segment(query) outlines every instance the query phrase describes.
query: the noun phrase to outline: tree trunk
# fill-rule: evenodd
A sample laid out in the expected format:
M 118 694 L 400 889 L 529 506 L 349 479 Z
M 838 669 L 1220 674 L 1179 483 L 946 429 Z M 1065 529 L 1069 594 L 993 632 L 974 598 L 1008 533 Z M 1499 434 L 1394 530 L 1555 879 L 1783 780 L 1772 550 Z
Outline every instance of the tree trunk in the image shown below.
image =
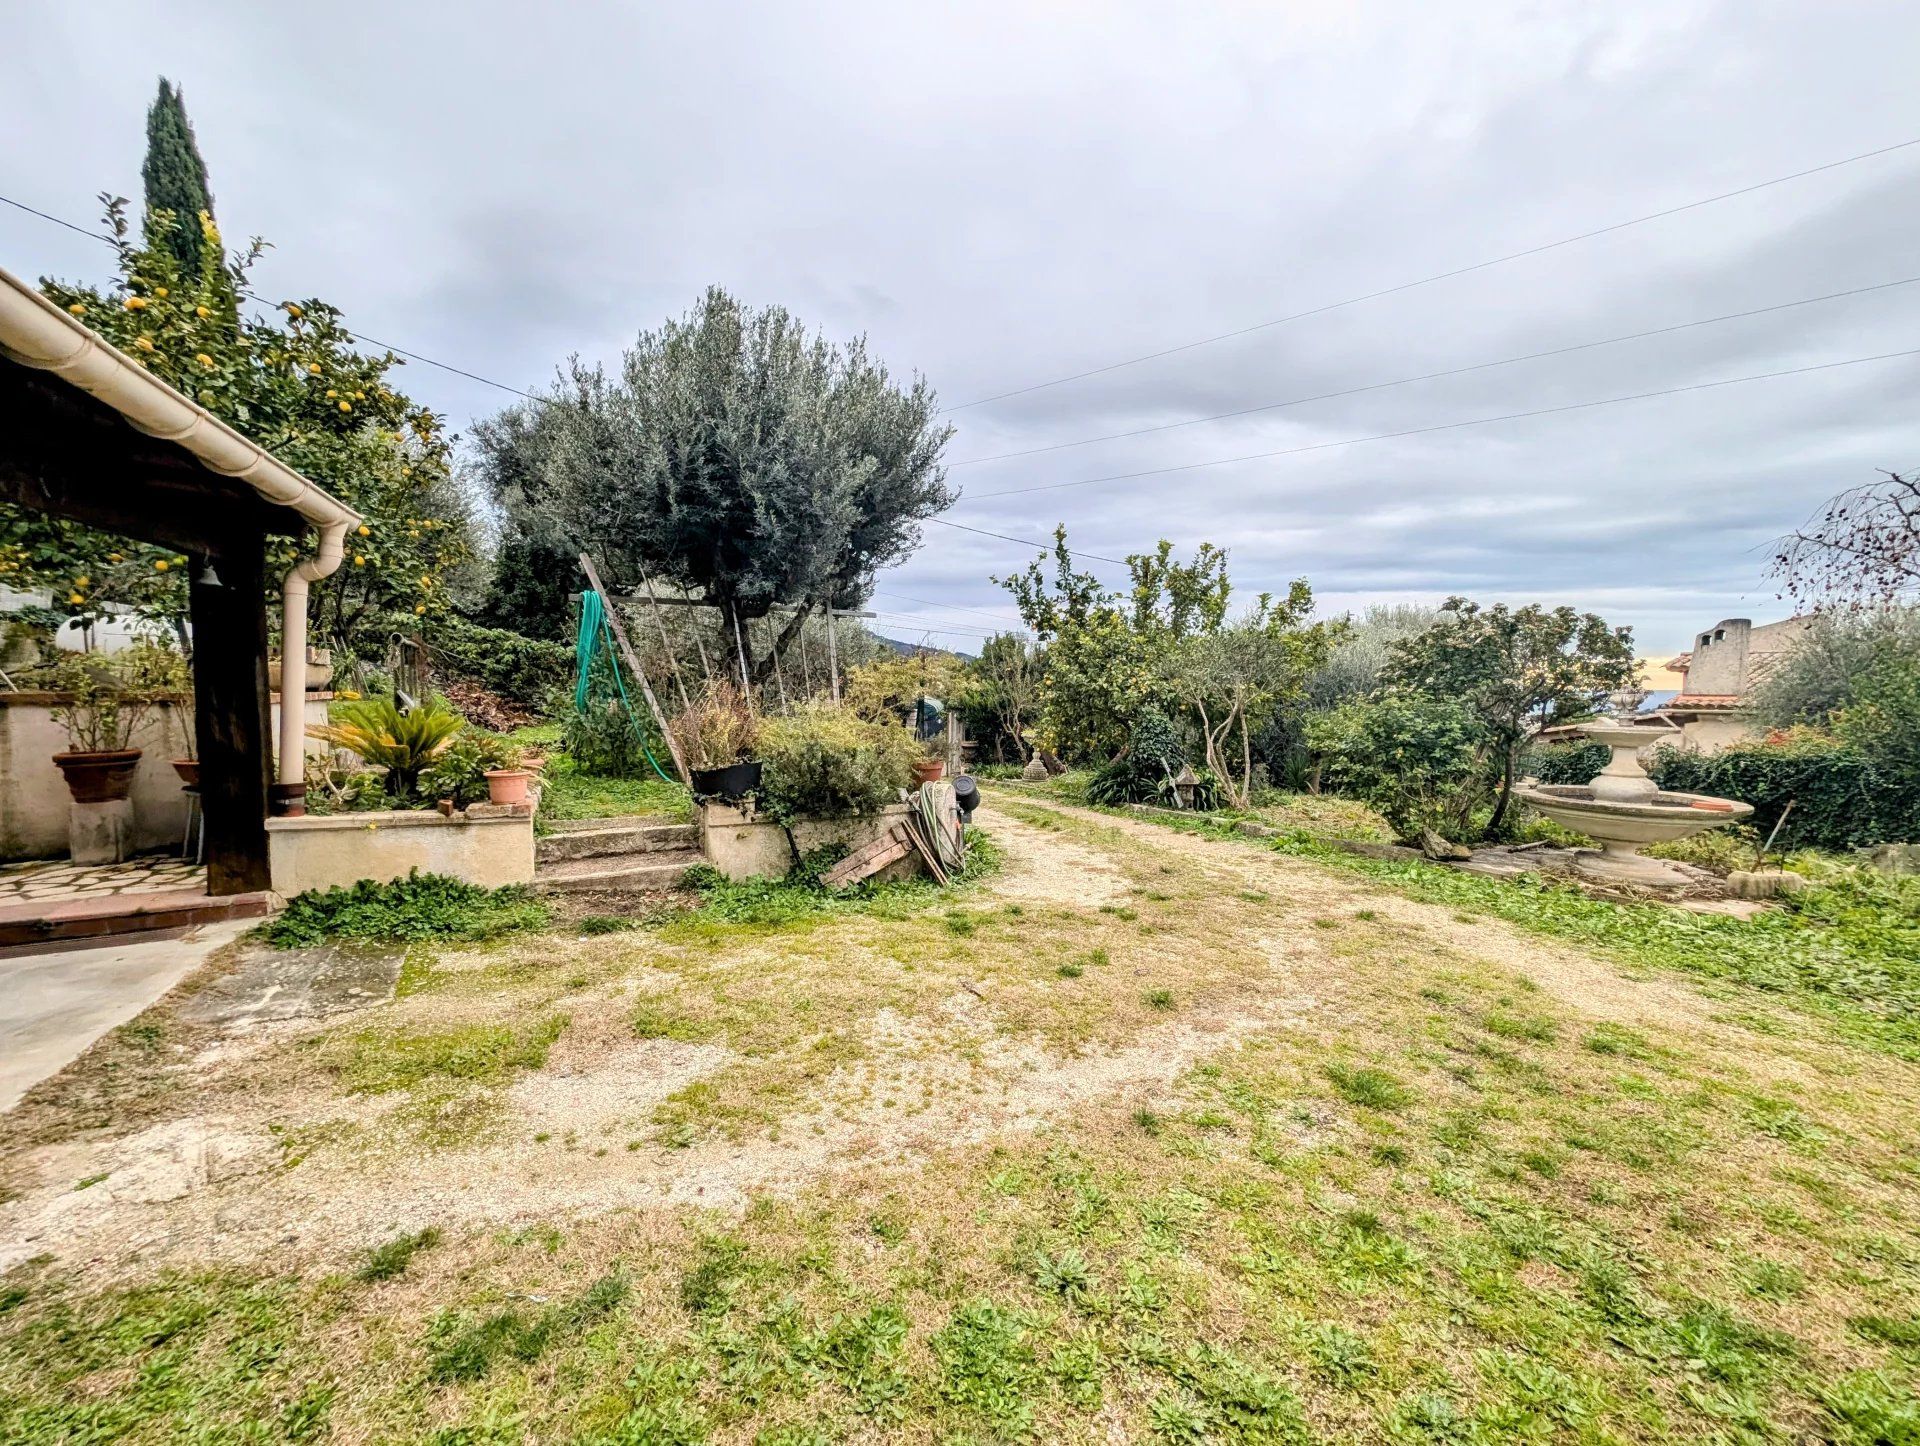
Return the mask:
M 790 618 L 777 634 L 771 650 L 766 658 L 753 663 L 750 669 L 753 683 L 757 686 L 764 684 L 770 676 L 775 676 L 778 655 L 788 647 L 804 626 L 809 610 L 804 606 L 795 608 Z
M 1488 823 L 1485 833 L 1486 838 L 1496 838 L 1499 834 L 1509 807 L 1515 779 L 1517 745 L 1509 745 L 1505 751 L 1501 789 L 1497 803 Z

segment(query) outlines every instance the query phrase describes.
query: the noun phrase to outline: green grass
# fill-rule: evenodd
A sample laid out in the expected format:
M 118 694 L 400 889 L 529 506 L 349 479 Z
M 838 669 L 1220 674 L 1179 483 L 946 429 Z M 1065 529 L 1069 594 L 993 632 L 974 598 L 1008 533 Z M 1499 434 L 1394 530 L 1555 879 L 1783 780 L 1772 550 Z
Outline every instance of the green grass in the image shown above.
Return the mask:
M 376 1282 L 391 1279 L 404 1274 L 414 1255 L 439 1243 L 440 1233 L 437 1228 L 429 1227 L 418 1232 L 399 1235 L 370 1251 L 366 1262 L 357 1273 L 356 1278 L 364 1282 Z
M 1003 855 L 988 834 L 976 829 L 969 832 L 967 865 L 949 887 L 925 877 L 878 883 L 866 882 L 837 891 L 820 884 L 820 876 L 842 854 L 839 850 L 823 850 L 807 857 L 795 871 L 782 879 L 731 880 L 709 866 L 697 866 L 688 872 L 687 882 L 701 898 L 698 909 L 662 919 L 660 927 L 670 938 L 710 930 L 715 926 L 779 927 L 841 915 L 871 913 L 892 917 L 952 899 L 954 887 L 964 887 L 997 871 Z M 943 926 L 949 933 L 968 937 L 979 927 L 980 920 L 969 913 L 954 911 L 944 915 Z
M 326 1058 L 349 1093 L 377 1094 L 410 1088 L 434 1080 L 489 1084 L 503 1082 L 517 1072 L 541 1067 L 553 1042 L 566 1027 L 566 1017 L 557 1015 L 518 1023 L 480 1024 L 432 1033 L 410 1033 L 385 1030 L 364 1030 L 332 1043 Z
M 415 871 L 408 878 L 384 884 L 365 879 L 351 886 L 301 893 L 290 900 L 286 909 L 258 931 L 269 942 L 281 948 L 311 947 L 336 939 L 376 942 L 413 942 L 425 940 L 479 941 L 546 925 L 551 915 L 527 887 L 515 886 L 490 890 L 449 877 Z
M 693 818 L 691 800 L 686 788 L 651 775 L 638 778 L 612 778 L 584 773 L 576 768 L 571 757 L 561 752 L 550 755 L 544 771 L 539 818 L 546 821 L 638 816 L 683 823 Z
M 1826 868 L 1817 873 L 1813 887 L 1750 919 L 1698 914 L 1659 904 L 1621 903 L 1596 898 L 1539 873 L 1495 880 L 1423 862 L 1375 859 L 1347 852 L 1301 833 L 1268 840 L 1244 839 L 1222 820 L 1154 816 L 1168 827 L 1263 847 L 1389 885 L 1414 899 L 1454 909 L 1460 918 L 1490 914 L 1536 934 L 1563 939 L 1627 964 L 1673 969 L 1751 987 L 1832 1018 L 1847 1034 L 1908 1059 L 1920 1059 L 1920 880 L 1887 878 L 1861 868 Z

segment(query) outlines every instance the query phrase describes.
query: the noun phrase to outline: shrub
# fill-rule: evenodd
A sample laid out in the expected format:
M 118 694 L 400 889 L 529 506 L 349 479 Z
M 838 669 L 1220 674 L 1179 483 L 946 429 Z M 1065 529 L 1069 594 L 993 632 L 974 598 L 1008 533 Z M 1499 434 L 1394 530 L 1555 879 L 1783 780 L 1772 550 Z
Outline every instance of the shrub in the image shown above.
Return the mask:
M 1088 801 L 1105 807 L 1137 802 L 1161 801 L 1172 792 L 1171 784 L 1187 761 L 1177 730 L 1161 709 L 1150 705 L 1141 709 L 1129 727 L 1127 744 L 1117 757 L 1096 771 L 1087 788 Z
M 535 639 L 504 629 L 483 627 L 454 616 L 442 616 L 432 624 L 427 639 L 439 670 L 477 681 L 493 692 L 529 707 L 539 708 L 551 692 L 570 683 L 574 665 L 574 649 L 566 644 Z
M 1414 693 L 1393 693 L 1346 704 L 1308 721 L 1307 742 L 1319 758 L 1326 784 L 1375 806 L 1401 839 L 1416 840 L 1429 829 L 1451 839 L 1466 836 L 1476 810 L 1490 797 L 1498 780 L 1499 759 L 1490 756 L 1487 736 L 1462 705 L 1452 700 Z
M 1650 755 L 1648 771 L 1663 789 L 1728 797 L 1754 805 L 1753 826 L 1764 836 L 1774 828 L 1790 800 L 1794 807 L 1775 846 L 1786 849 L 1813 847 L 1838 850 L 1920 838 L 1920 795 L 1909 785 L 1857 751 L 1824 734 L 1800 728 L 1766 741 L 1739 744 L 1712 755 L 1679 748 L 1661 748 Z
M 760 750 L 765 766 L 761 802 L 770 816 L 785 823 L 804 816 L 831 817 L 866 816 L 895 801 L 911 780 L 911 765 L 921 752 L 908 731 L 899 725 L 867 722 L 849 709 L 811 702 L 784 717 L 767 720 L 762 726 Z
M 424 797 L 431 799 L 451 799 L 459 809 L 488 798 L 489 788 L 485 774 L 490 770 L 519 767 L 523 755 L 520 749 L 505 739 L 469 726 L 451 739 L 421 776 L 420 786 Z
M 406 879 L 383 883 L 363 879 L 352 886 L 306 891 L 292 898 L 284 912 L 262 928 L 265 939 L 279 947 L 309 947 L 337 938 L 409 942 L 429 939 L 480 940 L 523 929 L 543 927 L 550 915 L 523 885 L 490 890 L 442 875 L 422 874 L 415 870 Z
M 153 707 L 164 697 L 181 693 L 191 686 L 184 658 L 160 642 L 142 641 L 113 656 L 92 653 L 63 655 L 46 682 L 52 689 L 72 695 L 70 702 L 54 710 L 53 719 L 66 730 L 70 749 L 77 751 L 108 751 L 126 749 Z
M 651 776 L 653 767 L 648 763 L 641 731 L 618 700 L 592 701 L 585 710 L 569 711 L 562 732 L 561 745 L 581 773 L 603 777 L 628 778 Z
M 1536 747 L 1526 758 L 1524 771 L 1539 779 L 1542 784 L 1583 786 L 1591 782 L 1611 760 L 1611 750 L 1606 744 L 1595 741 L 1568 741 Z
M 668 725 L 689 769 L 719 769 L 752 756 L 758 739 L 759 726 L 748 701 L 739 688 L 727 680 L 709 682 L 691 704 L 673 717 Z
M 382 697 L 335 705 L 332 723 L 308 727 L 307 734 L 350 751 L 371 766 L 386 768 L 385 789 L 397 801 L 407 801 L 416 795 L 421 773 L 436 759 L 462 725 L 461 717 L 434 700 L 402 711 L 393 698 Z

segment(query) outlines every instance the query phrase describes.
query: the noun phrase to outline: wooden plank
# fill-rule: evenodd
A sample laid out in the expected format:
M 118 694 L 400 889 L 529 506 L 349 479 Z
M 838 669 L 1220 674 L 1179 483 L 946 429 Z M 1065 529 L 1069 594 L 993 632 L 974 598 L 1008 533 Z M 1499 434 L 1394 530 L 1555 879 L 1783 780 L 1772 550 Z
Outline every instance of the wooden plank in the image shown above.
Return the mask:
M 830 888 L 841 888 L 869 877 L 913 851 L 914 844 L 905 825 L 895 823 L 885 834 L 847 856 L 822 876 L 822 882 Z
M 210 895 L 233 895 L 270 889 L 266 820 L 271 766 L 263 540 L 257 539 L 251 549 L 225 551 L 214 560 L 221 586 L 210 585 L 206 568 L 195 560 L 188 593 L 194 645 L 195 715 Z
M 616 608 L 602 584 L 590 555 L 582 551 L 579 560 L 591 587 L 600 595 L 605 613 L 620 652 L 629 669 L 638 680 L 650 709 L 666 743 L 683 783 L 691 788 L 690 772 L 654 694 L 645 672 L 640 666 L 626 635 L 623 622 Z

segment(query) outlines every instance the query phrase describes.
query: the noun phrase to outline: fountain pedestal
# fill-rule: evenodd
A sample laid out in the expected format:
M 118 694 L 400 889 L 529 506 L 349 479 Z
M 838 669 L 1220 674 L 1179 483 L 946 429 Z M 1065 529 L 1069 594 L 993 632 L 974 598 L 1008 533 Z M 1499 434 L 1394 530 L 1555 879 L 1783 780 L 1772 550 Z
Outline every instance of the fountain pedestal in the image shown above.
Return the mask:
M 1649 844 L 1675 840 L 1746 818 L 1753 812 L 1751 805 L 1709 796 L 1662 792 L 1639 764 L 1638 753 L 1650 744 L 1673 737 L 1662 730 L 1612 722 L 1596 722 L 1579 729 L 1584 737 L 1607 744 L 1613 753 L 1606 767 L 1588 786 L 1532 785 L 1515 791 L 1524 802 L 1557 823 L 1595 839 L 1600 851 L 1580 854 L 1572 865 L 1578 872 L 1599 880 L 1655 888 L 1684 888 L 1687 876 L 1662 861 L 1642 857 L 1638 851 Z

